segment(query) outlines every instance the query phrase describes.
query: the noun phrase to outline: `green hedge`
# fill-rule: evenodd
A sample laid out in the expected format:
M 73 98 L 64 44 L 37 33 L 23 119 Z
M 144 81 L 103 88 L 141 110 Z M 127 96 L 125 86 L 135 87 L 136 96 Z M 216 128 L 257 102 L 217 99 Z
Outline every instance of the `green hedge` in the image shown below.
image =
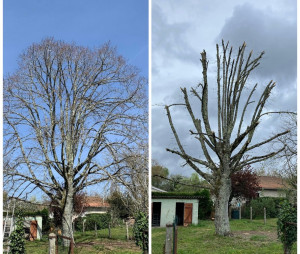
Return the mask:
M 138 246 L 144 251 L 142 252 L 147 252 L 148 250 L 148 218 L 147 214 L 143 213 L 144 212 L 139 212 L 135 217 L 135 221 L 133 229 L 134 238 L 137 246 Z
M 252 207 L 252 218 L 255 219 L 262 219 L 264 216 L 264 207 L 266 208 L 266 212 L 267 218 L 277 218 L 278 216 L 280 205 L 282 202 L 286 200 L 286 198 L 261 197 L 256 199 L 251 200 L 249 204 L 245 207 L 242 210 L 242 217 L 245 218 L 250 218 L 250 207 Z
M 152 197 L 181 197 L 179 196 L 186 197 L 184 196 L 189 197 L 193 197 L 195 196 L 200 197 L 204 194 L 201 193 L 204 191 L 200 191 L 192 193 L 186 192 L 152 192 Z
M 213 203 L 210 197 L 210 193 L 207 189 L 204 190 L 200 192 L 199 193 L 201 197 L 199 200 L 198 218 L 199 219 L 208 219 L 210 218 L 211 212 L 213 208 Z
M 98 231 L 100 229 L 108 228 L 111 218 L 110 214 L 106 213 L 104 214 L 89 214 L 84 217 L 77 218 L 75 221 L 75 229 L 81 231 L 83 230 L 83 220 L 85 220 L 85 229 L 86 231 L 95 230 L 95 223 L 97 226 Z

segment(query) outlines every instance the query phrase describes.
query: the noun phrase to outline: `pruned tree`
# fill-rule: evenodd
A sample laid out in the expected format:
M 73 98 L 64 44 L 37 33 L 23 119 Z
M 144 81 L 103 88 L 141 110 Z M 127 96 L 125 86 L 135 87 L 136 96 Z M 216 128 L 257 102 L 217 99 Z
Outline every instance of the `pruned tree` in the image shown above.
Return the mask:
M 122 167 L 116 167 L 127 159 L 118 155 L 118 151 L 134 148 L 139 129 L 147 124 L 145 117 L 147 109 L 146 94 L 147 83 L 146 79 L 140 76 L 136 68 L 128 64 L 122 56 L 118 55 L 115 48 L 108 43 L 99 48 L 91 49 L 48 38 L 37 44 L 33 44 L 20 56 L 18 69 L 4 80 L 4 138 L 5 146 L 10 146 L 6 154 L 10 159 L 9 169 L 4 172 L 7 185 L 13 188 L 15 195 L 20 195 L 38 188 L 46 194 L 60 206 L 63 212 L 63 233 L 67 236 L 72 236 L 71 228 L 74 198 L 75 194 L 87 187 L 107 180 L 121 172 Z
M 212 121 L 213 116 L 209 114 L 208 105 L 209 98 L 208 93 L 208 62 L 205 50 L 201 53 L 201 59 L 203 79 L 203 84 L 201 83 L 195 88 L 191 88 L 191 93 L 200 103 L 200 118 L 197 118 L 198 113 L 198 108 L 190 103 L 190 98 L 186 88 L 181 88 L 184 99 L 183 103 L 169 105 L 165 106 L 169 123 L 179 149 L 171 149 L 167 148 L 167 151 L 179 156 L 192 168 L 211 185 L 213 194 L 215 198 L 215 228 L 218 235 L 230 235 L 230 228 L 228 216 L 228 203 L 231 191 L 231 175 L 248 165 L 256 163 L 270 158 L 284 149 L 283 148 L 266 154 L 253 156 L 249 152 L 287 133 L 286 130 L 258 143 L 252 144 L 252 142 L 256 129 L 263 117 L 269 113 L 263 111 L 266 103 L 275 84 L 272 80 L 267 85 L 253 107 L 254 102 L 252 98 L 257 86 L 257 84 L 250 88 L 248 95 L 245 94 L 248 77 L 257 66 L 264 53 L 263 51 L 258 57 L 252 57 L 252 50 L 247 57 L 244 57 L 246 47 L 245 43 L 240 47 L 234 59 L 232 46 L 229 50 L 228 44 L 222 43 L 222 57 L 219 51 L 219 45 L 216 46 L 217 54 L 217 99 L 215 104 L 217 111 L 217 125 L 214 132 L 212 125 Z M 185 107 L 189 115 L 194 126 L 195 130 L 190 130 L 190 134 L 199 142 L 199 147 L 203 153 L 204 159 L 200 158 L 196 158 L 186 152 L 186 149 L 175 128 L 170 110 L 171 106 L 181 106 Z M 250 154 L 245 159 L 244 154 Z M 252 112 L 250 117 L 249 111 Z

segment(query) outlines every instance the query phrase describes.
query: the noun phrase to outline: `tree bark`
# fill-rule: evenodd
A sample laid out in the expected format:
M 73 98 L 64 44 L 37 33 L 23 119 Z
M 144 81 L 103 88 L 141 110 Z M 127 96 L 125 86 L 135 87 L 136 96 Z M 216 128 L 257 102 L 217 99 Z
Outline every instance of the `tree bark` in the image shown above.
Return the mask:
M 62 222 L 62 227 L 63 235 L 72 239 L 73 239 L 72 220 L 73 209 L 74 197 L 73 199 L 74 194 L 72 188 L 70 188 L 66 196 L 65 206 L 64 206 Z M 70 241 L 66 239 L 64 239 L 63 242 L 64 246 L 68 247 L 70 245 Z
M 228 210 L 228 206 L 231 189 L 231 181 L 229 177 L 227 176 L 222 176 L 220 180 L 220 184 L 219 187 L 216 191 L 215 212 L 215 224 L 216 234 L 219 235 L 226 236 L 230 235 L 230 228 Z

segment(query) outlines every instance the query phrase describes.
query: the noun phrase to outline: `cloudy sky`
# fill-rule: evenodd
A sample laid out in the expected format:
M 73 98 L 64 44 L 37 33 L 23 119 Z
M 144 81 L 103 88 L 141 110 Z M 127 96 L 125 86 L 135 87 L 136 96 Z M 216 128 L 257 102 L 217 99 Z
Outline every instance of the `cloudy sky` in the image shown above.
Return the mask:
M 202 81 L 202 73 L 200 61 L 200 53 L 205 49 L 207 53 L 209 62 L 209 84 L 212 88 L 209 95 L 211 116 L 215 117 L 216 91 L 213 87 L 216 79 L 216 43 L 221 43 L 222 39 L 229 42 L 236 50 L 245 40 L 248 50 L 252 50 L 256 56 L 262 51 L 266 51 L 258 69 L 254 71 L 248 82 L 248 86 L 258 83 L 258 94 L 271 79 L 277 82 L 267 105 L 267 111 L 296 111 L 297 38 L 296 33 L 296 16 L 297 12 L 296 0 L 278 0 L 252 1 L 242 0 L 236 1 L 206 0 L 200 1 L 196 0 L 182 1 L 170 0 L 166 1 L 152 0 L 152 158 L 162 165 L 168 168 L 171 174 L 177 174 L 190 175 L 193 171 L 188 166 L 182 167 L 183 162 L 178 156 L 165 152 L 167 147 L 173 149 L 178 148 L 172 134 L 163 105 L 184 102 L 179 87 L 191 87 Z M 189 131 L 192 127 L 186 111 L 182 108 L 172 108 L 172 114 L 176 128 L 186 149 L 199 158 L 201 158 L 201 152 L 198 143 L 189 135 Z M 269 137 L 282 128 L 280 117 L 265 117 L 257 132 L 256 141 L 261 141 Z M 256 152 L 260 154 L 270 148 L 266 147 Z

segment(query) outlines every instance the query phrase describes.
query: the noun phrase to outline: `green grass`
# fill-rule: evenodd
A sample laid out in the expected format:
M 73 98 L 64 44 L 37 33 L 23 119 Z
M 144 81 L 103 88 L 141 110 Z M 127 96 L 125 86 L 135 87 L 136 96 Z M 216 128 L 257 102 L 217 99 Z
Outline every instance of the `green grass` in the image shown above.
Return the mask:
M 96 237 L 95 231 L 79 232 L 75 232 L 74 236 L 76 245 L 74 252 L 76 254 L 83 254 L 87 253 L 94 254 L 118 254 L 116 253 L 124 254 L 141 253 L 141 250 L 137 247 L 133 241 L 126 241 L 126 229 L 124 225 L 120 227 L 114 228 L 111 229 L 111 239 L 108 238 L 108 229 L 98 230 Z M 43 236 L 43 239 L 39 241 L 38 240 L 31 242 L 26 240 L 26 253 L 33 254 L 48 254 L 49 250 L 48 251 L 49 244 L 47 236 Z M 59 245 L 59 254 L 68 253 L 67 249 Z M 129 229 L 129 237 L 132 237 L 132 229 Z
M 226 237 L 216 236 L 215 233 L 214 222 L 210 221 L 200 221 L 199 225 L 186 227 L 178 227 L 178 254 L 193 254 L 201 253 L 218 254 L 239 254 L 237 253 L 253 254 L 257 253 L 262 254 L 282 254 L 283 250 L 281 242 L 277 240 L 277 229 L 276 225 L 277 219 L 268 219 L 265 226 L 263 220 L 253 220 L 252 222 L 248 220 L 231 220 L 230 224 L 233 235 L 232 237 Z M 166 228 L 152 228 L 152 254 L 161 254 L 162 252 L 165 239 Z M 292 253 L 296 253 L 296 243 L 295 245 Z

